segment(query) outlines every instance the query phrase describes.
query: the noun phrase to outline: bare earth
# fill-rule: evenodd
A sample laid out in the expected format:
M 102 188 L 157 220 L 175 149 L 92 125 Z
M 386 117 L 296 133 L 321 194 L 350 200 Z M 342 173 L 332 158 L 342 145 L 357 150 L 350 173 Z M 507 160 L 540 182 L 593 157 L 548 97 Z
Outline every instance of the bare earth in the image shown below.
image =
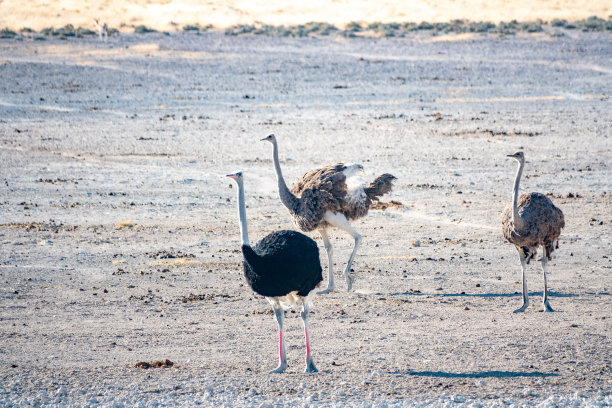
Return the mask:
M 461 41 L 415 33 L 403 39 L 230 37 L 217 32 L 117 36 L 104 43 L 94 38 L 38 41 L 0 40 L 0 363 L 0 405 L 121 405 L 316 406 L 589 405 L 612 405 L 612 276 L 612 41 L 609 33 L 566 31 L 564 35 L 477 36 Z M 266 300 L 253 294 L 242 276 L 235 191 L 225 173 L 244 170 L 250 233 L 253 242 L 274 230 L 295 227 L 277 195 L 270 145 L 258 140 L 270 133 L 277 134 L 285 177 L 290 184 L 311 168 L 339 161 L 363 163 L 368 179 L 387 171 L 398 177 L 394 192 L 384 198 L 403 204 L 372 212 L 354 225 L 365 237 L 354 264 L 357 280 L 352 293 L 346 293 L 340 274 L 336 293 L 314 298 L 311 339 L 318 374 L 303 374 L 303 336 L 299 314 L 287 312 L 288 373 L 268 376 L 277 361 L 277 327 Z M 549 263 L 552 313 L 541 312 L 542 278 L 537 261 L 527 271 L 532 304 L 523 315 L 511 312 L 520 305 L 520 266 L 515 249 L 502 241 L 498 217 L 510 198 L 516 163 L 504 155 L 523 147 L 528 158 L 521 190 L 544 192 L 565 212 L 566 225 L 555 260 Z M 347 235 L 332 231 L 338 272 L 343 268 L 352 244 Z M 133 368 L 134 363 L 167 359 L 175 363 L 172 368 Z M 310 234 L 320 244 L 323 266 L 327 264 L 319 235 Z

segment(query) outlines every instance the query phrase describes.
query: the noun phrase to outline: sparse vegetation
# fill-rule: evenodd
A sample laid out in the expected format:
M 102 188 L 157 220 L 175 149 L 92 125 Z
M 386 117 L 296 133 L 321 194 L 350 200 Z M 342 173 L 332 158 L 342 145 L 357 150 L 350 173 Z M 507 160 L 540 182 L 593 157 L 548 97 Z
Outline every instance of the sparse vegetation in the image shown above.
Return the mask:
M 288 26 L 274 26 L 262 24 L 245 25 L 245 24 L 236 25 L 225 30 L 225 35 L 242 35 L 246 34 L 275 36 L 280 37 L 303 37 L 321 35 L 329 35 L 334 32 L 345 37 L 367 36 L 371 35 L 387 37 L 403 37 L 409 33 L 419 31 L 432 33 L 432 35 L 469 33 L 485 33 L 507 35 L 513 35 L 521 32 L 528 33 L 536 33 L 545 31 L 545 27 L 571 29 L 580 29 L 584 31 L 612 31 L 612 17 L 607 20 L 596 17 L 591 17 L 584 20 L 570 22 L 560 19 L 555 19 L 550 22 L 539 20 L 528 22 L 520 22 L 513 20 L 496 24 L 486 21 L 477 22 L 464 20 L 455 20 L 443 23 L 431 23 L 427 22 L 383 23 L 379 22 L 364 24 L 357 22 L 350 22 L 343 30 L 326 23 L 310 23 L 302 25 Z M 563 34 L 554 31 L 551 35 L 558 36 Z
M 329 23 L 311 22 L 310 23 L 288 26 L 276 26 L 261 24 L 246 25 L 244 24 L 236 25 L 225 30 L 225 35 L 241 35 L 245 34 L 264 35 L 279 37 L 304 37 L 320 35 L 325 36 L 329 35 L 333 32 L 339 30 Z
M 567 21 L 564 19 L 553 19 L 550 24 L 553 27 L 564 27 L 567 25 Z
M 148 26 L 143 25 L 139 25 L 135 27 L 134 28 L 134 33 L 141 34 L 151 33 L 158 32 L 154 29 L 146 27 Z
M 1 30 L 0 31 L 0 38 L 12 38 L 18 35 L 17 34 L 17 33 L 11 30 L 5 28 Z
M 200 26 L 199 23 L 195 23 L 197 24 L 186 25 L 182 27 L 183 31 L 191 31 L 195 32 L 206 31 L 210 30 L 214 27 L 210 24 L 204 26 Z
M 607 20 L 602 19 L 595 16 L 593 16 L 586 19 L 578 21 L 574 23 L 575 28 L 580 29 L 583 31 L 612 31 L 612 17 Z M 569 28 L 567 25 L 564 27 Z
M 96 34 L 93 30 L 86 28 L 80 27 L 76 28 L 71 25 L 72 24 L 68 24 L 63 27 L 57 29 L 50 27 L 44 29 L 40 31 L 41 35 L 57 37 L 61 39 L 65 39 L 69 37 L 75 37 L 80 38 L 91 35 L 92 36 Z M 33 32 L 29 29 L 27 29 L 29 34 Z M 21 32 L 26 32 L 24 28 Z
M 328 23 L 320 22 L 312 22 L 304 24 L 276 26 L 262 23 L 248 24 L 239 24 L 225 29 L 225 35 L 264 35 L 276 37 L 299 37 L 328 36 L 335 33 L 348 38 L 360 36 L 403 37 L 410 33 L 417 32 L 429 33 L 432 35 L 470 33 L 484 33 L 504 35 L 511 35 L 519 33 L 537 33 L 546 31 L 553 37 L 563 36 L 563 30 L 580 30 L 586 32 L 595 32 L 612 31 L 612 15 L 606 19 L 593 16 L 582 20 L 570 22 L 564 19 L 554 19 L 549 22 L 538 20 L 532 22 L 504 21 L 497 24 L 485 21 L 454 20 L 449 22 L 440 23 L 420 22 L 386 23 L 378 22 L 370 23 L 350 22 L 342 29 Z M 7 28 L 0 30 L 0 38 L 7 39 L 27 37 L 36 40 L 44 40 L 44 36 L 66 39 L 70 37 L 80 38 L 86 36 L 93 36 L 98 33 L 88 28 L 76 27 L 69 24 L 57 29 L 52 27 L 45 28 L 38 32 L 26 27 L 16 32 Z M 196 23 L 183 26 L 181 31 L 198 33 L 214 29 L 211 24 L 202 25 Z M 134 27 L 134 33 L 141 34 L 159 32 L 142 24 Z M 119 35 L 119 30 L 114 28 L 108 28 L 108 36 Z

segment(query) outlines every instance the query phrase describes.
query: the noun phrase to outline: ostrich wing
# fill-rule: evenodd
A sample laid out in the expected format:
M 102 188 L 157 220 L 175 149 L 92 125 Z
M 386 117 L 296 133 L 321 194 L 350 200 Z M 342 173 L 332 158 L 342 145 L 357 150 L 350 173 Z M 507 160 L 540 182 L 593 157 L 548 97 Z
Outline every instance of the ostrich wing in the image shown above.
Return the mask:
M 337 213 L 342 210 L 344 199 L 347 194 L 346 177 L 343 171 L 346 167 L 341 163 L 309 171 L 291 188 L 291 193 L 299 198 L 299 207 L 294 209 L 293 213 L 294 219 L 302 231 L 311 231 L 317 228 L 320 224 L 326 211 Z
M 264 296 L 284 296 L 296 290 L 300 296 L 305 296 L 322 281 L 322 269 L 320 264 L 318 248 L 315 242 L 306 236 L 295 231 L 282 230 L 271 233 L 256 244 L 254 248 L 246 246 L 242 247 L 244 258 L 244 270 L 247 281 L 255 292 Z
M 337 200 L 343 200 L 347 193 L 346 177 L 343 172 L 347 167 L 342 163 L 326 166 L 321 168 L 309 171 L 292 187 L 291 192 L 298 197 L 302 197 L 304 192 L 311 190 L 316 190 L 325 191 Z

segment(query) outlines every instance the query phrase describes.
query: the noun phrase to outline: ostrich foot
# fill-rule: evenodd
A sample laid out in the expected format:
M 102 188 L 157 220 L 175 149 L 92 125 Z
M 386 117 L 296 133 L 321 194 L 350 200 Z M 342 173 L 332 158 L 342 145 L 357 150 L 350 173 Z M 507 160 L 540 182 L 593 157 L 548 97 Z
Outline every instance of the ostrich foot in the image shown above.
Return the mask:
M 318 372 L 318 370 L 315 365 L 312 359 L 313 358 L 307 358 L 306 363 L 305 373 L 311 373 Z
M 527 307 L 528 307 L 528 303 L 524 303 L 521 307 L 513 311 L 515 312 L 512 313 L 519 313 L 524 312 Z
M 355 277 L 349 272 L 345 272 L 345 277 L 347 285 L 347 292 L 350 292 L 352 288 L 352 286 L 355 280 Z
M 317 294 L 321 295 L 322 294 L 328 294 L 332 292 L 335 288 L 335 285 L 331 284 L 332 285 L 327 285 L 329 286 L 325 289 L 317 292 Z
M 549 301 L 545 301 L 544 303 L 545 311 L 548 312 L 554 312 L 554 311 L 548 302 Z
M 282 373 L 286 370 L 287 366 L 287 364 L 288 363 L 284 362 L 280 364 L 279 365 L 276 369 L 270 371 L 269 374 Z

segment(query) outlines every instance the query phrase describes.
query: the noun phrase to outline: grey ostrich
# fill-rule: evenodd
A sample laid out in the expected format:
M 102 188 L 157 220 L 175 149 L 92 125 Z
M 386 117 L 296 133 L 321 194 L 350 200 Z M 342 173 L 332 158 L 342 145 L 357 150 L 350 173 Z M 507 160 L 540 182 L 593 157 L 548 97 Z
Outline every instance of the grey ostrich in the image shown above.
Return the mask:
M 332 292 L 335 288 L 334 281 L 332 255 L 334 251 L 326 230 L 330 227 L 336 227 L 350 234 L 354 240 L 354 246 L 344 271 L 347 284 L 347 291 L 351 290 L 354 279 L 351 273 L 351 265 L 363 237 L 350 225 L 349 220 L 357 219 L 363 217 L 367 214 L 372 201 L 378 201 L 379 197 L 391 191 L 393 181 L 396 177 L 386 173 L 379 176 L 367 186 L 362 177 L 363 168 L 361 164 L 348 164 L 340 163 L 309 171 L 289 190 L 284 180 L 279 163 L 278 152 L 278 146 L 275 135 L 271 134 L 262 140 L 272 143 L 273 147 L 273 158 L 278 184 L 280 199 L 290 212 L 295 222 L 303 232 L 318 230 L 323 240 L 328 257 L 329 268 L 328 287 L 318 293 L 322 294 Z
M 537 252 L 537 248 L 541 246 L 543 251 L 541 262 L 544 280 L 543 301 L 546 312 L 554 312 L 548 301 L 546 271 L 547 261 L 552 259 L 551 255 L 555 248 L 558 248 L 558 240 L 561 230 L 565 225 L 564 216 L 561 210 L 555 206 L 549 198 L 540 193 L 518 194 L 520 180 L 525 162 L 524 153 L 520 151 L 506 156 L 518 160 L 518 168 L 514 182 L 513 197 L 513 202 L 504 209 L 501 215 L 502 232 L 505 239 L 517 248 L 520 259 L 522 271 L 522 289 L 523 305 L 513 313 L 524 312 L 529 304 L 525 270 L 527 265 Z
M 272 307 L 277 321 L 279 332 L 279 366 L 269 373 L 281 373 L 286 370 L 287 365 L 283 333 L 284 310 L 296 306 L 301 306 L 301 317 L 303 321 L 306 347 L 306 367 L 305 372 L 318 372 L 311 355 L 308 332 L 309 325 L 308 320 L 314 290 L 322 281 L 322 268 L 320 263 L 318 246 L 312 239 L 298 232 L 287 230 L 276 231 L 266 236 L 252 248 L 249 243 L 246 218 L 246 210 L 242 172 L 226 175 L 236 182 L 238 189 L 238 207 L 239 213 L 242 249 L 244 260 L 244 274 L 248 284 L 256 293 L 265 297 Z

